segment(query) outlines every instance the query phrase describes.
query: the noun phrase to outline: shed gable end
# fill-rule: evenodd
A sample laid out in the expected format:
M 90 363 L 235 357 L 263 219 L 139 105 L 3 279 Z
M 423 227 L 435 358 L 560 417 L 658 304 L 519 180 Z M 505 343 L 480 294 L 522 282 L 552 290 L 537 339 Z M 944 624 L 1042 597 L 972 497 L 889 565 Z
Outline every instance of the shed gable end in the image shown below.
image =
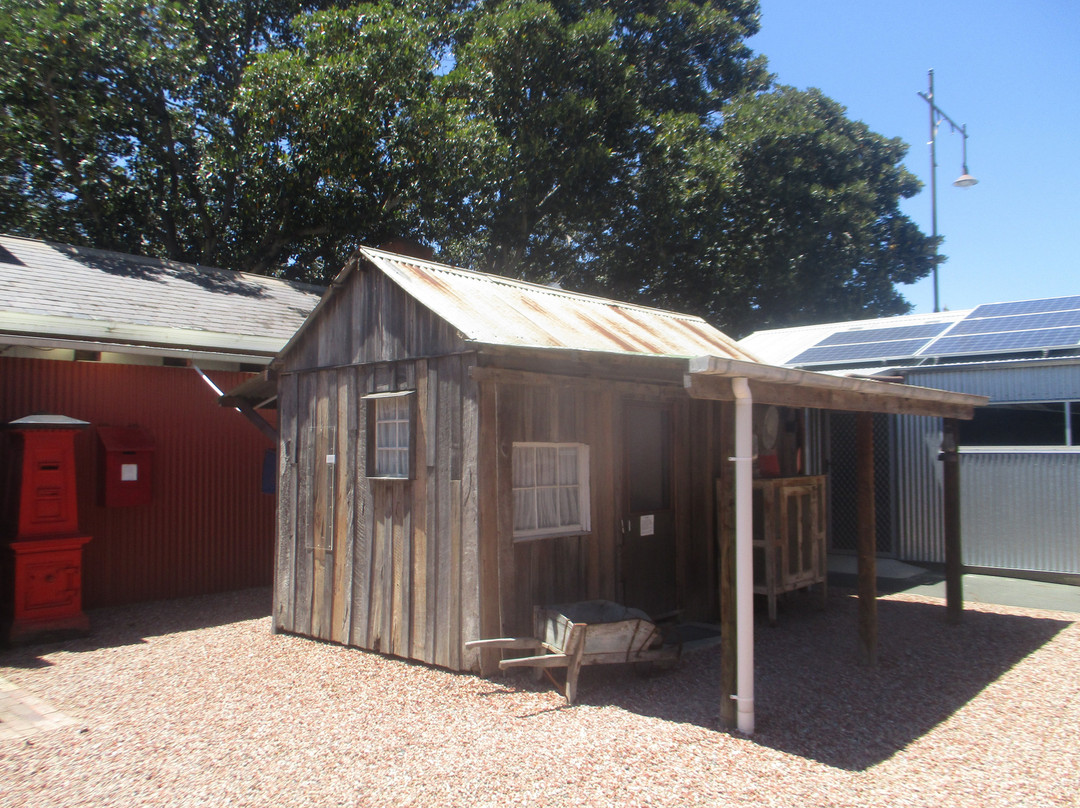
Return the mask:
M 353 272 L 347 274 L 343 286 L 331 288 L 322 304 L 282 356 L 283 371 L 392 361 L 449 354 L 465 350 L 465 344 L 457 330 L 403 290 L 378 269 L 362 261 Z

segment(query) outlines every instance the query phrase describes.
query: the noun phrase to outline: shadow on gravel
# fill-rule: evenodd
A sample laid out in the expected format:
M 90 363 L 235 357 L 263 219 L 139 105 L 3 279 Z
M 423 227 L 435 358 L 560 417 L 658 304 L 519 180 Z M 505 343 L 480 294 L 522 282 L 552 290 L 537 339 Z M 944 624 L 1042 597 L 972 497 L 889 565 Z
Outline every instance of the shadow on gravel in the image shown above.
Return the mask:
M 143 643 L 145 638 L 230 624 L 269 616 L 272 604 L 272 590 L 267 587 L 193 597 L 87 610 L 92 633 L 88 636 L 9 648 L 0 648 L 0 666 L 27 668 L 45 667 L 52 664 L 43 656 L 59 652 L 76 653 Z
M 1009 669 L 1055 637 L 1071 621 L 965 611 L 961 625 L 947 624 L 944 605 L 879 600 L 879 663 L 874 669 L 860 663 L 857 642 L 857 600 L 848 594 L 834 594 L 825 613 L 808 604 L 788 608 L 774 629 L 759 618 L 755 627 L 756 707 L 756 743 L 846 770 L 860 771 L 888 759 L 964 706 Z M 677 670 L 637 679 L 628 666 L 601 666 L 584 670 L 579 686 L 579 703 L 617 706 L 640 714 L 719 730 L 719 649 L 712 649 L 683 658 Z

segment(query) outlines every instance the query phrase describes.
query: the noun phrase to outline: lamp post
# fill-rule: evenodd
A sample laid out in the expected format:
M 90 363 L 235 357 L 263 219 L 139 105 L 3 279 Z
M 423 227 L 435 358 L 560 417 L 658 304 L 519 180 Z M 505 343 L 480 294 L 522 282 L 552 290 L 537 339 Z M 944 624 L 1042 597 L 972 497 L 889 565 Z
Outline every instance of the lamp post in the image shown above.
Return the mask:
M 959 131 L 962 136 L 962 173 L 952 184 L 962 188 L 970 187 L 978 183 L 977 179 L 969 173 L 966 161 L 966 141 L 968 137 L 966 126 L 957 124 L 942 110 L 936 104 L 934 98 L 934 72 L 932 68 L 929 72 L 929 93 L 918 93 L 930 106 L 930 148 L 931 170 L 930 180 L 932 217 L 932 234 L 934 246 L 933 269 L 934 312 L 940 312 L 939 297 L 938 266 L 939 261 L 938 252 L 937 210 L 936 199 L 936 136 L 938 127 L 942 120 L 949 122 L 952 132 Z

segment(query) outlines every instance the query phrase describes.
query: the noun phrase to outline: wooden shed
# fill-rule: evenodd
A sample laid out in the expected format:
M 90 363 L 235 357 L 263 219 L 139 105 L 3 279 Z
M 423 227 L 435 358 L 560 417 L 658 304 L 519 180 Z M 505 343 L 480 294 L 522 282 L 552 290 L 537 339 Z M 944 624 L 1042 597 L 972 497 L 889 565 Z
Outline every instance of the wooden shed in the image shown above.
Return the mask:
M 275 361 L 280 416 L 279 524 L 273 627 L 459 670 L 490 670 L 493 661 L 463 647 L 472 639 L 529 633 L 533 605 L 602 598 L 644 609 L 654 617 L 678 611 L 683 619 L 716 620 L 721 612 L 722 554 L 734 541 L 735 398 L 790 407 L 919 412 L 970 418 L 974 397 L 764 366 L 699 318 L 487 275 L 372 249 L 361 249 L 337 277 L 319 305 Z

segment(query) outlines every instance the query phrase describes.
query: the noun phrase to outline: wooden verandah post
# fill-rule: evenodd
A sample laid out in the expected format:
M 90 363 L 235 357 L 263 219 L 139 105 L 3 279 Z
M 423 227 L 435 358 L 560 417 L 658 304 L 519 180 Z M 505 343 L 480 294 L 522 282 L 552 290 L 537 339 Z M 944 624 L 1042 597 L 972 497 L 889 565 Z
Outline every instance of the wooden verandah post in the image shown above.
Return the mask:
M 958 448 L 958 420 L 946 417 L 943 421 L 943 437 L 941 459 L 943 463 L 943 506 L 947 617 L 950 622 L 959 623 L 963 609 L 962 556 L 961 537 L 959 461 Z
M 876 520 L 875 507 L 873 414 L 869 412 L 858 412 L 856 418 L 857 489 L 857 546 L 859 617 L 859 644 L 863 661 L 870 665 L 876 665 L 878 628 L 876 594 Z

